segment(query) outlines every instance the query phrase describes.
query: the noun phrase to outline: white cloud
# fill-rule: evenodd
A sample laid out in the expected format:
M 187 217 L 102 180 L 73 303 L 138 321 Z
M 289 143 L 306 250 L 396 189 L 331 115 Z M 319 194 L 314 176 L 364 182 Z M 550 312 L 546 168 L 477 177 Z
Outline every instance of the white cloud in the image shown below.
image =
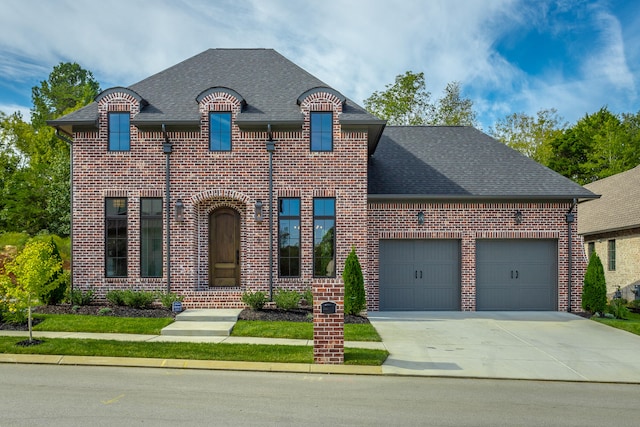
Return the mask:
M 0 112 L 7 114 L 5 115 L 10 115 L 16 112 L 18 112 L 21 114 L 24 121 L 29 122 L 31 119 L 30 107 L 12 104 L 0 104 Z

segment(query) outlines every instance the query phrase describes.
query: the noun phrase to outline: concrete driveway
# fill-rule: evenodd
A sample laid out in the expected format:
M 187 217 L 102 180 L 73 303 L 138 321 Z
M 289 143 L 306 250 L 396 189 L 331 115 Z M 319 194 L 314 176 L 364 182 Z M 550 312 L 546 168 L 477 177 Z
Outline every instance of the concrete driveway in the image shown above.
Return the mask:
M 559 312 L 369 312 L 369 319 L 381 336 L 390 356 L 383 366 L 383 372 L 389 374 L 491 378 L 620 382 L 640 383 L 640 337 L 572 314 Z

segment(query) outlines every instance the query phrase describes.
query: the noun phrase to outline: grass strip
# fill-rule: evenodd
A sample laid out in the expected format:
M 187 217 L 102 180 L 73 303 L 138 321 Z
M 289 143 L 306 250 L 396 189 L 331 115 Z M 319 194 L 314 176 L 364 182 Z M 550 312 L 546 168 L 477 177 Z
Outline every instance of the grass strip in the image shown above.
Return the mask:
M 19 354 L 39 354 L 114 357 L 127 357 L 173 359 L 243 361 L 285 363 L 313 363 L 313 347 L 303 346 L 236 344 L 188 343 L 137 342 L 106 340 L 72 339 L 56 339 L 50 338 L 44 339 L 42 344 L 25 347 L 15 345 L 25 337 L 0 337 L 0 353 Z M 345 365 L 367 365 L 380 366 L 388 356 L 388 352 L 380 350 L 345 348 Z
M 69 314 L 37 314 L 33 317 L 44 320 L 34 327 L 34 331 L 78 332 L 113 333 L 147 334 L 154 335 L 160 334 L 161 329 L 174 322 L 173 318 L 168 317 L 164 318 L 133 318 L 109 316 L 81 315 Z
M 281 338 L 313 340 L 313 324 L 306 322 L 270 321 L 251 321 L 239 320 L 234 327 L 231 336 L 248 337 Z M 344 337 L 345 341 L 359 341 L 380 342 L 381 338 L 373 326 L 369 324 L 344 324 Z
M 630 313 L 627 320 L 619 319 L 613 319 L 594 317 L 591 319 L 598 322 L 612 327 L 630 332 L 637 335 L 640 335 L 640 314 L 636 313 Z

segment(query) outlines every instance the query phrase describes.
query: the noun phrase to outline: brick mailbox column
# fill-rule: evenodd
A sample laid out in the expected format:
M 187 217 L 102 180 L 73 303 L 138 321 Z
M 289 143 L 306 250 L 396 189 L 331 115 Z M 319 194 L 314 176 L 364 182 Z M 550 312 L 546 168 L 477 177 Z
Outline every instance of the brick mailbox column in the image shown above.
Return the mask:
M 313 295 L 313 320 L 314 328 L 313 332 L 314 348 L 314 363 L 319 364 L 344 364 L 344 286 L 340 278 L 334 279 L 316 279 L 312 287 Z M 332 311 L 335 307 L 335 313 L 326 313 Z M 325 314 L 323 311 L 323 303 L 325 304 L 324 308 Z

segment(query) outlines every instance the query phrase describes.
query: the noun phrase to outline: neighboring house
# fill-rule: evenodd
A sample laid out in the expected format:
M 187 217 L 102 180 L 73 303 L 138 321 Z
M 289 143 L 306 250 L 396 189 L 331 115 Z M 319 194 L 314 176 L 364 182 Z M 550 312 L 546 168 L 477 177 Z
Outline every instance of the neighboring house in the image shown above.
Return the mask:
M 589 200 L 579 203 L 578 207 L 580 219 L 578 233 L 584 237 L 585 251 L 589 255 L 595 251 L 599 256 L 603 264 L 607 286 L 607 291 L 610 296 L 620 287 L 625 298 L 634 299 L 633 289 L 636 284 L 640 284 L 640 165 L 635 168 L 594 182 L 583 186 L 589 190 L 602 196 L 598 199 Z
M 585 260 L 575 222 L 566 221 L 576 199 L 595 195 L 471 127 L 391 127 L 271 49 L 211 49 L 131 86 L 106 89 L 88 106 L 49 123 L 72 141 L 73 181 L 73 284 L 78 289 L 93 289 L 100 298 L 111 289 L 171 290 L 185 296 L 185 307 L 242 307 L 241 294 L 246 291 L 302 290 L 339 281 L 347 255 L 354 246 L 364 271 L 368 310 L 568 310 L 579 310 Z

